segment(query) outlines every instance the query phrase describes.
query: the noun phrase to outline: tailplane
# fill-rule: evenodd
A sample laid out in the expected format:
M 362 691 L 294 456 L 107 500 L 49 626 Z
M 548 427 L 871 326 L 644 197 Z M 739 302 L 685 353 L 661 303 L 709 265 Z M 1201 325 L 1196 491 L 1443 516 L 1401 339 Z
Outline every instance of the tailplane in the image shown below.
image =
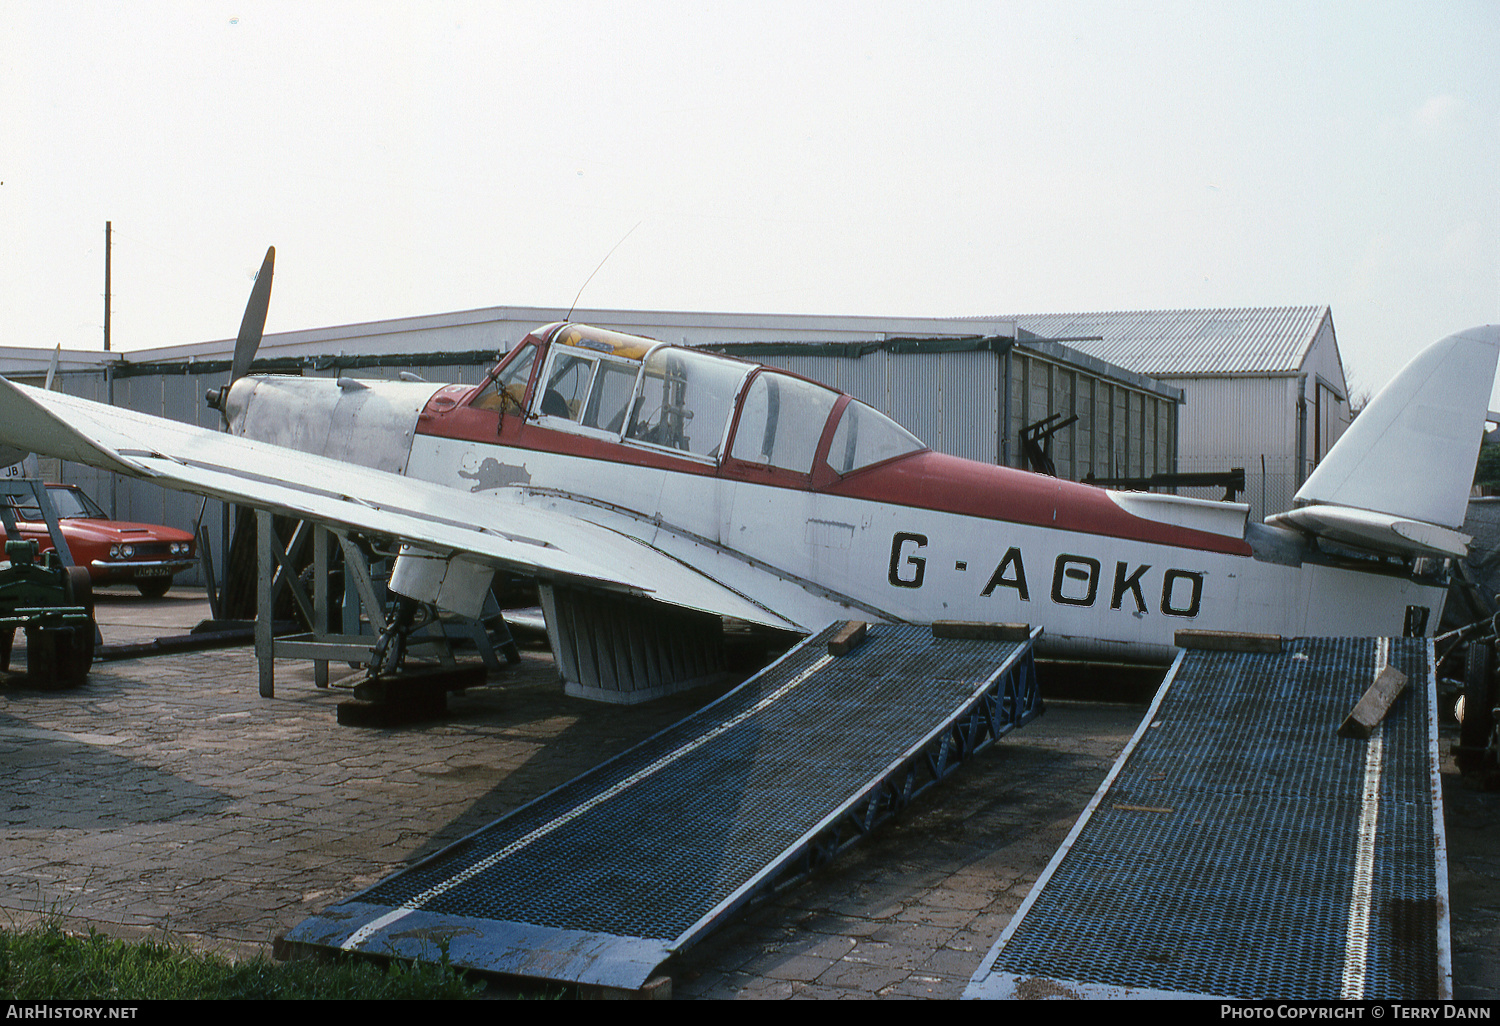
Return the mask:
M 1468 539 L 1455 531 L 1463 524 L 1500 351 L 1500 326 L 1477 327 L 1447 337 L 1422 351 L 1367 405 L 1295 495 L 1296 508 L 1267 520 L 1354 544 L 1396 553 L 1461 555 Z

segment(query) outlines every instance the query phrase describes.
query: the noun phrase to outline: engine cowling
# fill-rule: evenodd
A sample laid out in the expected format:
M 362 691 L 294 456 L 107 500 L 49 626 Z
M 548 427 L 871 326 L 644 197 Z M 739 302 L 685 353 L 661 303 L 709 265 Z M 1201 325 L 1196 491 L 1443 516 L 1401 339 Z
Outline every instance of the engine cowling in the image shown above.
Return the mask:
M 230 388 L 225 411 L 231 434 L 385 471 L 404 474 L 410 456 L 418 416 L 441 385 L 423 382 L 338 379 L 283 376 L 243 377 Z

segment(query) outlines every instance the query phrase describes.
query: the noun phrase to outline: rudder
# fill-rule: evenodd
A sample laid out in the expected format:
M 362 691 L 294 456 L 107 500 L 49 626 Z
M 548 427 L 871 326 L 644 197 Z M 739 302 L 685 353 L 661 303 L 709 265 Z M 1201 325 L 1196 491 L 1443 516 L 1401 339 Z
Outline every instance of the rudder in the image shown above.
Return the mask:
M 1446 337 L 1419 353 L 1364 409 L 1295 494 L 1296 505 L 1322 504 L 1368 510 L 1456 529 L 1463 524 L 1500 351 L 1500 324 L 1473 328 Z

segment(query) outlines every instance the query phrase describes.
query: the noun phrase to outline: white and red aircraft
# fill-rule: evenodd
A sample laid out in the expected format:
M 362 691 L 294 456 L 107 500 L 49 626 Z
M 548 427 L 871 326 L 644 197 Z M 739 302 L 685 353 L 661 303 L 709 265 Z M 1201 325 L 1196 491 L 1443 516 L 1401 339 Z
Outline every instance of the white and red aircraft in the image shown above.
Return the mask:
M 800 376 L 711 353 L 563 322 L 530 332 L 479 386 L 247 375 L 260 328 L 243 328 L 229 388 L 215 396 L 229 431 L 218 433 L 0 380 L 0 443 L 155 481 L 161 485 L 404 542 L 390 585 L 400 595 L 475 617 L 496 567 L 534 575 L 542 582 L 555 647 L 602 618 L 571 615 L 567 604 L 621 597 L 808 633 L 837 618 L 916 622 L 946 620 L 1040 624 L 1050 650 L 1093 658 L 1163 659 L 1182 628 L 1303 636 L 1423 634 L 1436 628 L 1444 596 L 1443 560 L 1466 552 L 1461 526 L 1500 351 L 1500 326 L 1480 327 L 1449 336 L 1422 352 L 1366 408 L 1297 493 L 1297 508 L 1255 525 L 1243 504 L 1110 490 L 939 454 L 872 407 Z M 263 324 L 270 256 L 256 287 Z

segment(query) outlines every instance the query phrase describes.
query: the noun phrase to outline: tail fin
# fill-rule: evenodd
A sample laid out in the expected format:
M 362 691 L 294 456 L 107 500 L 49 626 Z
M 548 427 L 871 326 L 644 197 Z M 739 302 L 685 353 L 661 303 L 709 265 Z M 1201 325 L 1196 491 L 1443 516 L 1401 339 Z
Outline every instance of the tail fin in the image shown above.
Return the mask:
M 1320 504 L 1359 509 L 1456 529 L 1463 524 L 1500 351 L 1500 325 L 1473 328 L 1444 338 L 1417 355 L 1363 410 L 1295 495 L 1297 506 Z

